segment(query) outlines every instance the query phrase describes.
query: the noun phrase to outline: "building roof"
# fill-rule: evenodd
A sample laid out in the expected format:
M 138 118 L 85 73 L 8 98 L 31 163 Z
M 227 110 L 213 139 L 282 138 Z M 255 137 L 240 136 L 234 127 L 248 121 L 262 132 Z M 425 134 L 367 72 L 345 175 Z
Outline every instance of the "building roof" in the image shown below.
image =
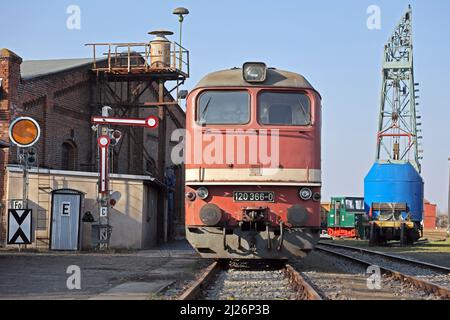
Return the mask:
M 301 75 L 296 73 L 271 68 L 267 69 L 267 74 L 266 81 L 262 83 L 249 83 L 244 80 L 243 76 L 243 72 L 241 68 L 236 68 L 228 70 L 224 70 L 208 74 L 197 84 L 195 88 L 222 87 L 247 87 L 252 86 L 256 87 L 265 86 L 269 86 L 291 88 L 314 89 L 312 85 Z
M 0 58 L 8 58 L 15 59 L 20 62 L 22 62 L 22 58 L 12 51 L 6 48 L 2 48 L 1 50 L 0 48 Z
M 33 60 L 23 61 L 21 65 L 21 74 L 22 78 L 26 80 L 47 75 L 71 69 L 89 65 L 93 63 L 93 58 L 80 58 L 78 59 L 66 59 L 44 60 Z

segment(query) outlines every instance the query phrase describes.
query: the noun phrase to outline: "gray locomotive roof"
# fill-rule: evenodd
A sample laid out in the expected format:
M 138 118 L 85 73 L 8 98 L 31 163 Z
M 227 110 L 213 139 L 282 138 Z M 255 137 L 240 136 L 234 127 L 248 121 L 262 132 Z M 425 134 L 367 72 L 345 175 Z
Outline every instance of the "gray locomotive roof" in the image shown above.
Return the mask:
M 230 87 L 269 86 L 293 88 L 314 89 L 312 85 L 301 75 L 296 73 L 275 69 L 271 68 L 267 69 L 267 74 L 266 81 L 262 83 L 248 83 L 243 78 L 243 71 L 239 68 L 220 71 L 208 74 L 197 84 L 195 88 L 220 87 Z

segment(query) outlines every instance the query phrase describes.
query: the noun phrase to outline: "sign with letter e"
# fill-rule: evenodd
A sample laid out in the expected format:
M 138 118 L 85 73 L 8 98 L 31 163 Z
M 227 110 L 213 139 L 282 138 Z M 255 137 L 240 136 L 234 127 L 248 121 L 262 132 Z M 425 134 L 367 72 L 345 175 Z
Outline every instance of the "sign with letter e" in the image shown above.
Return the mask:
M 69 202 L 62 202 L 61 205 L 61 216 L 70 216 L 71 214 L 71 203 Z
M 32 209 L 8 209 L 8 236 L 7 243 L 8 245 L 21 244 L 31 244 L 32 236 Z

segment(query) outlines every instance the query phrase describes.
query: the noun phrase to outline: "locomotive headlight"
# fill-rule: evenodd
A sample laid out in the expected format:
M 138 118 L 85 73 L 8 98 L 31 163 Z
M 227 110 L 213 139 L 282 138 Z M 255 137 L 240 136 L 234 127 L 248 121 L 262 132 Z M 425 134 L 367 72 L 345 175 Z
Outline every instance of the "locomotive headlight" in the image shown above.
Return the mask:
M 194 201 L 196 197 L 196 194 L 193 192 L 186 192 L 185 197 L 190 201 Z
M 203 187 L 199 187 L 201 188 L 198 188 L 196 192 L 198 197 L 203 200 L 204 200 L 209 196 L 209 192 L 207 188 Z
M 306 201 L 311 199 L 313 194 L 311 189 L 306 187 L 302 188 L 301 188 L 299 192 L 299 195 L 302 200 Z
M 265 81 L 266 80 L 267 68 L 265 63 L 258 63 L 248 62 L 243 65 L 243 76 L 245 81 L 251 83 L 260 83 Z
M 321 199 L 321 194 L 319 192 L 315 192 L 312 197 L 313 201 L 319 202 Z

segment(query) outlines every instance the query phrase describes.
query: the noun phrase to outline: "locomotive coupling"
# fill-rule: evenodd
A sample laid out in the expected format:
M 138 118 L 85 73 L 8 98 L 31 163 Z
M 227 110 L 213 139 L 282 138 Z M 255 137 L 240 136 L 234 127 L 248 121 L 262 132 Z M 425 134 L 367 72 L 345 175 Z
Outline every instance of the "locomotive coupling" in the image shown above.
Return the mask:
M 243 208 L 241 221 L 248 222 L 263 222 L 267 221 L 267 214 L 268 208 L 266 207 L 246 207 L 244 208 Z

